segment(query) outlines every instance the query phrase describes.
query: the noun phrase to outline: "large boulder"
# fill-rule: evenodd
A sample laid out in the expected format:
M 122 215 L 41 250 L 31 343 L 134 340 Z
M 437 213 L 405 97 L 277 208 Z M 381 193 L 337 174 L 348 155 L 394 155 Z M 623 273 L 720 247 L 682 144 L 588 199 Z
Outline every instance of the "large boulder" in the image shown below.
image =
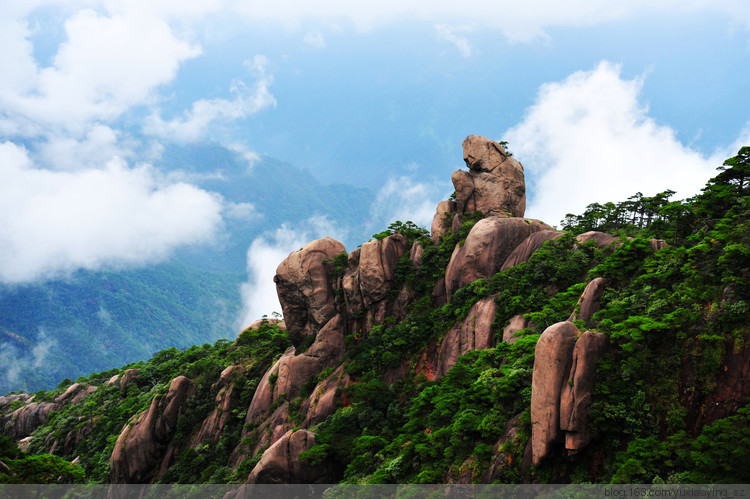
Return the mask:
M 592 437 L 592 433 L 589 423 L 589 413 L 591 404 L 592 392 L 595 382 L 596 362 L 608 346 L 609 338 L 606 334 L 587 331 L 582 334 L 576 342 L 573 352 L 572 365 L 566 381 L 563 385 L 560 400 L 560 428 L 565 432 L 565 448 L 571 454 L 576 453 L 589 443 Z
M 552 230 L 541 230 L 528 236 L 522 243 L 517 246 L 504 262 L 500 269 L 502 271 L 528 261 L 534 252 L 541 248 L 546 241 L 557 239 L 565 233 Z
M 330 261 L 336 256 L 346 251 L 343 244 L 331 238 L 327 237 L 310 242 L 301 249 L 290 254 L 278 267 L 274 278 L 288 333 L 293 343 L 298 346 L 305 336 L 314 334 L 335 315 L 334 293 L 330 276 L 331 266 Z
M 29 435 L 38 427 L 46 422 L 49 418 L 51 413 L 59 408 L 57 404 L 49 402 L 32 402 L 17 409 L 3 420 L 2 434 L 13 438 L 19 440 Z
M 601 249 L 609 246 L 618 240 L 618 237 L 610 234 L 598 231 L 590 231 L 583 233 L 576 236 L 576 240 L 579 244 L 583 244 L 587 243 L 591 241 L 595 241 L 597 247 Z
M 220 379 L 212 387 L 212 391 L 219 390 L 214 400 L 214 404 L 215 408 L 203 422 L 199 431 L 194 436 L 191 442 L 193 447 L 202 442 L 207 442 L 216 443 L 219 439 L 227 419 L 231 413 L 232 405 L 232 396 L 235 386 L 234 382 L 244 369 L 239 365 L 231 365 L 224 369 L 220 375 Z
M 495 295 L 483 299 L 474 304 L 464 320 L 457 322 L 449 332 L 444 336 L 439 349 L 438 367 L 436 376 L 440 377 L 447 373 L 456 363 L 459 357 L 472 350 L 481 350 L 491 348 L 495 343 L 492 336 L 491 326 L 495 316 Z
M 510 319 L 508 324 L 504 327 L 502 340 L 510 344 L 514 343 L 520 339 L 514 335 L 520 331 L 529 327 L 530 319 L 524 317 L 523 314 L 517 314 Z
M 408 240 L 401 234 L 393 234 L 381 240 L 375 240 L 362 244 L 358 270 L 360 288 L 365 308 L 385 298 L 395 276 L 396 269 L 399 259 L 409 248 Z
M 308 428 L 321 422 L 336 411 L 342 390 L 349 384 L 350 378 L 348 374 L 344 371 L 344 366 L 342 365 L 316 386 L 312 393 L 300 408 L 300 412 L 305 415 L 305 419 L 302 424 L 302 428 Z
M 552 229 L 547 225 L 537 220 L 518 218 L 505 218 L 490 216 L 477 222 L 472 228 L 463 244 L 457 244 L 452 255 L 446 271 L 445 280 L 446 292 L 449 297 L 456 290 L 477 279 L 490 277 L 499 271 L 502 265 L 515 248 L 534 232 Z
M 532 441 L 532 461 L 535 467 L 551 452 L 553 443 L 559 440 L 561 436 L 560 421 L 560 400 L 563 384 L 567 382 L 567 377 L 570 371 L 576 339 L 579 332 L 573 323 L 567 321 L 554 324 L 546 329 L 540 337 L 535 349 L 535 357 L 532 378 L 531 411 Z
M 328 475 L 324 465 L 312 465 L 300 460 L 299 456 L 302 452 L 310 449 L 315 443 L 314 434 L 306 430 L 289 430 L 264 452 L 259 462 L 253 469 L 247 479 L 246 484 L 282 484 L 305 483 L 327 483 Z
M 577 319 L 588 322 L 595 313 L 599 311 L 601 304 L 601 297 L 606 287 L 607 279 L 599 277 L 589 282 L 584 290 L 577 303 L 576 309 L 572 313 L 568 320 L 572 321 Z
M 431 225 L 431 238 L 434 243 L 438 242 L 441 236 L 445 235 L 450 229 L 452 224 L 452 220 L 456 213 L 457 208 L 455 201 L 444 200 L 439 202 Z
M 469 171 L 458 170 L 451 176 L 456 192 L 456 209 L 459 215 L 480 211 L 486 216 L 491 213 L 500 213 L 515 217 L 523 217 L 526 205 L 524 172 L 522 165 L 507 154 L 502 145 L 481 136 L 470 135 L 463 141 L 463 156 Z
M 194 392 L 194 382 L 183 376 L 179 376 L 171 381 L 167 395 L 154 397 L 149 408 L 138 416 L 135 422 L 126 423 L 116 442 L 110 459 L 111 473 L 111 483 L 149 483 L 153 478 L 155 468 L 164 457 L 164 449 L 173 437 L 179 416 L 184 413 L 188 399 Z
M 262 378 L 255 391 L 247 412 L 245 420 L 245 424 L 254 423 L 260 423 L 270 413 L 270 409 L 274 399 L 273 397 L 275 384 L 278 378 L 280 366 L 284 363 L 288 363 L 289 359 L 294 357 L 295 351 L 295 347 L 289 347 L 286 351 L 266 372 Z
M 260 423 L 271 413 L 271 408 L 286 400 L 291 400 L 299 394 L 301 388 L 312 378 L 318 375 L 326 368 L 337 366 L 344 354 L 344 332 L 345 322 L 340 315 L 336 315 L 321 329 L 312 345 L 303 353 L 297 354 L 294 347 L 290 347 L 264 375 L 257 387 L 247 412 L 245 423 Z

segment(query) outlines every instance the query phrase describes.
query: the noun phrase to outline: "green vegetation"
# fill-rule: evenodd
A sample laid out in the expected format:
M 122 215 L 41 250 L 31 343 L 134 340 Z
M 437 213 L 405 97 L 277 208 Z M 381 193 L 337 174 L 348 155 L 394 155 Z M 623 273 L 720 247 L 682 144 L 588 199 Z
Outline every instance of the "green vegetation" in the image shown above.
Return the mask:
M 750 314 L 750 148 L 743 148 L 737 156 L 728 160 L 699 196 L 683 201 L 668 202 L 668 191 L 652 198 L 637 197 L 621 204 L 608 203 L 598 216 L 591 206 L 583 216 L 569 216 L 568 234 L 546 243 L 527 262 L 458 289 L 446 305 L 438 302 L 434 292 L 454 249 L 482 215 L 465 216 L 460 231 L 433 244 L 420 227 L 397 222 L 376 237 L 399 233 L 425 247 L 419 269 L 404 257 L 397 264 L 394 288 L 406 287 L 415 298 L 408 306 L 403 321 L 392 317 L 346 336 L 344 367 L 352 382 L 340 390 L 339 409 L 313 428 L 317 444 L 300 456 L 306 463 L 325 463 L 333 471 L 330 480 L 357 483 L 433 483 L 460 479 L 478 482 L 492 478 L 504 483 L 538 482 L 737 483 L 750 482 L 750 399 L 744 398 L 742 366 L 747 366 Z M 79 456 L 87 481 L 108 481 L 111 450 L 123 425 L 144 410 L 179 374 L 189 377 L 197 389 L 180 418 L 170 444 L 175 450 L 174 464 L 158 479 L 163 482 L 223 483 L 243 481 L 261 457 L 247 452 L 260 442 L 256 423 L 243 430 L 246 411 L 263 374 L 290 344 L 286 333 L 267 323 L 257 331 L 246 331 L 235 341 L 163 351 L 147 361 L 125 367 L 140 369 L 134 381 L 125 387 L 104 383 L 124 367 L 76 380 L 102 386 L 82 403 L 66 406 L 34 432 L 29 453 L 45 452 L 51 442 L 81 429 L 90 435 L 73 448 L 57 446 L 61 459 Z M 598 276 L 607 279 L 600 309 L 585 327 L 608 334 L 611 346 L 598 362 L 590 416 L 595 438 L 586 449 L 572 457 L 559 445 L 537 469 L 524 460 L 531 433 L 530 403 L 535 344 L 547 326 L 568 319 L 587 283 Z M 448 373 L 437 379 L 423 358 L 436 349 L 455 322 L 465 319 L 474 303 L 489 298 L 496 302 L 496 314 L 492 329 L 497 339 L 511 318 L 521 313 L 531 321 L 512 344 L 500 341 L 494 348 L 466 353 Z M 220 373 L 229 365 L 237 366 L 230 414 L 216 444 L 190 441 L 215 406 Z M 335 367 L 305 381 L 297 398 L 279 397 L 272 410 L 287 402 L 290 426 L 303 422 L 302 401 Z M 622 236 L 614 245 L 601 250 L 593 243 L 577 244 L 574 234 L 607 227 Z M 327 262 L 334 278 L 345 273 L 348 259 L 344 253 Z M 31 459 L 0 440 L 3 462 Z M 52 400 L 73 382 L 67 379 L 55 391 L 35 393 L 35 401 Z M 671 243 L 657 252 L 651 238 L 658 236 Z M 238 448 L 247 455 L 233 462 L 231 458 Z M 385 300 L 393 302 L 398 293 L 390 293 Z M 66 464 L 50 459 L 49 466 Z M 268 380 L 279 383 L 279 373 Z
M 86 375 L 95 370 L 105 370 L 150 357 L 154 351 L 174 346 L 180 348 L 233 335 L 233 322 L 240 304 L 238 289 L 243 277 L 240 273 L 204 271 L 184 265 L 163 264 L 149 269 L 115 272 L 79 272 L 69 279 L 34 286 L 0 287 L 0 339 L 6 348 L 0 370 L 0 394 L 19 389 L 34 391 L 54 387 L 60 379 Z
M 58 456 L 50 454 L 35 455 L 22 452 L 11 438 L 0 435 L 0 461 L 6 465 L 10 473 L 5 473 L 0 469 L 0 484 L 19 484 L 30 483 L 53 484 L 77 484 L 86 482 L 84 471 L 81 467 L 64 460 Z
M 173 440 L 178 449 L 183 449 L 176 464 L 161 478 L 165 482 L 186 483 L 216 481 L 223 484 L 230 476 L 213 476 L 214 472 L 224 465 L 232 451 L 238 445 L 246 411 L 260 379 L 275 359 L 291 345 L 286 333 L 269 323 L 260 326 L 258 330 L 245 330 L 234 343 L 221 339 L 213 345 L 194 346 L 182 351 L 173 348 L 159 352 L 148 361 L 128 365 L 121 369 L 94 374 L 86 378 L 79 378 L 76 382 L 103 385 L 82 403 L 69 405 L 52 414 L 48 422 L 34 432 L 29 451 L 34 454 L 48 447 L 50 441 L 58 440 L 61 445 L 67 435 L 80 429 L 88 434 L 77 446 L 63 451 L 62 458 L 71 459 L 79 456 L 89 482 L 107 483 L 109 479 L 110 459 L 116 440 L 125 423 L 149 407 L 154 396 L 166 391 L 172 379 L 181 375 L 193 380 L 196 389 L 178 423 Z M 230 365 L 242 365 L 232 394 L 234 407 L 225 424 L 225 428 L 217 444 L 196 449 L 185 448 L 184 441 L 202 422 L 215 407 L 214 401 L 218 388 L 214 386 L 221 372 Z M 123 373 L 127 369 L 139 369 L 132 382 L 121 388 L 118 382 L 105 384 L 112 376 Z M 63 392 L 72 382 L 68 380 L 51 392 L 36 392 L 34 400 L 52 400 Z M 224 464 L 220 466 L 208 466 L 216 462 Z

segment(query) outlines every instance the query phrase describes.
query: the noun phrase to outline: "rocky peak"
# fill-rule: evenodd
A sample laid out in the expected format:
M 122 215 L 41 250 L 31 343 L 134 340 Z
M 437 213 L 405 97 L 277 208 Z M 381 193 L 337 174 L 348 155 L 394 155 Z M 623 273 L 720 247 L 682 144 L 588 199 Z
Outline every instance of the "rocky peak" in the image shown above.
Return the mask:
M 516 217 L 523 217 L 525 210 L 526 192 L 523 166 L 508 154 L 500 144 L 481 136 L 470 135 L 463 141 L 463 156 L 469 171 L 461 170 L 454 172 L 452 179 L 456 192 L 456 202 L 459 215 L 467 212 L 480 211 L 486 215 L 492 212 L 502 213 Z

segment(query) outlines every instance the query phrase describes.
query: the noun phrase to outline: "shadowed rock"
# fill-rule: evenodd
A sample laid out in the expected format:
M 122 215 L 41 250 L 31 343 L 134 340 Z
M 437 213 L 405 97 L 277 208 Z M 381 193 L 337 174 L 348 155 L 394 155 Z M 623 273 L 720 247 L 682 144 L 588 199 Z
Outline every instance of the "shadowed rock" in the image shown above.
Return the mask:
M 184 376 L 179 376 L 171 381 L 167 395 L 154 397 L 149 408 L 140 414 L 134 423 L 126 423 L 115 444 L 110 460 L 112 483 L 147 483 L 153 479 L 154 469 L 164 457 L 164 446 L 169 443 L 175 432 L 178 418 L 185 410 L 187 400 L 194 391 L 193 382 Z
M 577 303 L 576 309 L 567 320 L 571 321 L 577 319 L 588 322 L 595 313 L 599 311 L 601 304 L 601 298 L 606 286 L 607 280 L 603 278 L 599 277 L 589 282 Z
M 477 279 L 490 277 L 499 271 L 502 265 L 515 248 L 531 234 L 538 231 L 552 229 L 541 221 L 521 218 L 503 218 L 491 216 L 478 221 L 472 228 L 463 244 L 456 245 L 445 275 L 446 290 L 448 297 L 456 290 Z
M 540 337 L 535 349 L 535 358 L 532 379 L 531 412 L 532 438 L 532 464 L 537 467 L 545 457 L 550 453 L 553 443 L 561 438 L 560 419 L 560 400 L 563 384 L 567 382 L 567 376 L 570 370 L 576 338 L 579 332 L 573 323 L 567 321 L 554 324 L 546 329 Z
M 315 435 L 306 430 L 289 431 L 264 452 L 260 460 L 248 477 L 246 484 L 278 484 L 301 483 L 326 483 L 327 474 L 326 469 L 323 465 L 314 466 L 300 460 L 299 456 L 302 452 L 310 449 L 315 443 Z
M 221 433 L 232 408 L 232 395 L 235 386 L 234 381 L 242 372 L 242 367 L 238 365 L 231 365 L 223 370 L 218 381 L 212 386 L 212 391 L 219 390 L 214 400 L 215 408 L 203 422 L 199 431 L 192 439 L 191 444 L 193 447 L 202 442 L 206 441 L 216 443 L 219 439 Z
M 566 381 L 563 385 L 560 401 L 560 428 L 565 432 L 565 447 L 572 454 L 578 452 L 590 442 L 592 435 L 589 420 L 592 392 L 595 383 L 596 361 L 604 352 L 609 342 L 609 338 L 606 334 L 587 331 L 582 334 L 576 342 L 573 352 L 572 365 Z
M 139 374 L 139 369 L 133 368 L 135 369 L 128 369 L 124 371 L 119 381 L 119 385 L 121 389 L 124 389 L 137 378 L 138 372 Z
M 4 418 L 4 423 L 3 434 L 18 440 L 29 435 L 38 427 L 46 422 L 49 418 L 51 412 L 57 409 L 57 404 L 48 402 L 32 402 L 15 410 L 11 415 Z
M 265 373 L 256 390 L 247 412 L 245 423 L 261 423 L 269 414 L 274 403 L 280 400 L 291 400 L 299 394 L 301 387 L 313 377 L 319 375 L 325 368 L 337 366 L 344 353 L 344 329 L 345 324 L 341 316 L 337 315 L 321 329 L 313 343 L 306 352 L 296 355 L 294 347 L 290 347 L 274 365 Z
M 561 237 L 564 233 L 552 230 L 541 230 L 528 236 L 522 243 L 517 246 L 504 262 L 500 269 L 502 271 L 528 261 L 534 252 L 541 248 L 545 242 Z
M 300 412 L 306 415 L 301 427 L 308 428 L 321 422 L 336 411 L 341 389 L 345 388 L 349 383 L 350 378 L 348 374 L 344 372 L 344 366 L 342 365 L 316 386 L 312 393 L 301 406 Z
M 517 314 L 510 319 L 509 323 L 503 330 L 503 341 L 512 344 L 516 342 L 519 338 L 515 336 L 516 333 L 528 327 L 529 327 L 530 319 L 524 318 L 522 314 Z
M 410 259 L 412 263 L 416 269 L 421 269 L 422 258 L 424 251 L 424 246 L 417 242 L 412 245 L 410 252 Z
M 513 453 L 507 453 L 503 450 L 507 443 L 514 444 L 522 425 L 520 413 L 508 421 L 504 428 L 503 433 L 494 446 L 492 450 L 492 459 L 489 466 L 483 473 L 481 479 L 481 483 L 492 483 L 496 480 L 501 480 L 505 471 L 514 468 Z
M 450 331 L 444 336 L 439 349 L 438 369 L 436 374 L 437 378 L 445 375 L 456 363 L 459 357 L 472 350 L 482 350 L 494 346 L 491 329 L 492 322 L 494 321 L 496 305 L 494 301 L 496 294 L 479 301 L 472 307 L 464 320 L 456 323 Z
M 662 249 L 668 246 L 668 245 L 665 240 L 659 239 L 650 239 L 649 242 L 650 246 L 654 252 Z
M 275 383 L 277 379 L 280 365 L 295 355 L 295 347 L 289 347 L 286 351 L 266 372 L 262 378 L 256 389 L 246 415 L 245 424 L 252 423 L 259 423 L 269 414 L 271 405 L 273 401 L 273 394 Z M 272 378 L 274 382 L 271 383 Z
M 359 258 L 359 283 L 365 308 L 369 306 L 384 299 L 394 278 L 398 261 L 402 254 L 408 250 L 409 246 L 405 237 L 400 234 L 393 234 L 381 240 L 374 240 L 363 244 Z
M 323 262 L 329 261 L 339 254 L 345 252 L 343 244 L 331 238 L 327 237 L 310 242 L 301 249 L 290 254 L 278 267 L 274 278 L 280 303 L 282 308 L 289 337 L 295 345 L 299 345 L 305 336 L 317 333 L 319 329 L 335 315 L 334 295 L 330 275 L 331 265 Z
M 431 238 L 434 243 L 438 242 L 441 236 L 445 235 L 451 228 L 452 220 L 456 213 L 457 209 L 455 201 L 444 200 L 439 202 L 431 225 Z

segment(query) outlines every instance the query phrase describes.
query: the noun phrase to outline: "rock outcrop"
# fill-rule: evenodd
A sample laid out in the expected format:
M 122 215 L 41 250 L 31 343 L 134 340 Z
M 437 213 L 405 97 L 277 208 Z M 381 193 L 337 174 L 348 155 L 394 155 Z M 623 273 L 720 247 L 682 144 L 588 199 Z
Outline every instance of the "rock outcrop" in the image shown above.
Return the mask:
M 517 314 L 511 318 L 508 324 L 504 327 L 503 332 L 503 341 L 511 344 L 516 342 L 519 338 L 515 336 L 517 332 L 529 327 L 530 320 L 528 318 L 524 318 L 522 314 Z
M 375 240 L 362 244 L 358 268 L 360 289 L 365 307 L 370 307 L 375 303 L 384 299 L 395 276 L 396 267 L 400 256 L 410 248 L 405 237 L 400 234 L 393 234 L 381 240 Z
M 517 246 L 533 233 L 551 229 L 548 225 L 536 220 L 520 218 L 503 218 L 492 216 L 478 221 L 472 228 L 463 245 L 457 244 L 446 270 L 445 281 L 446 292 L 449 297 L 458 289 L 480 278 L 490 277 L 499 271 L 505 261 Z
M 453 217 L 456 216 L 457 206 L 455 201 L 445 200 L 439 202 L 431 225 L 431 238 L 434 243 L 437 243 L 441 237 L 450 231 L 452 224 Z
M 576 342 L 573 352 L 572 365 L 567 379 L 567 383 L 563 383 L 560 399 L 560 427 L 565 433 L 565 448 L 571 454 L 578 452 L 589 443 L 593 435 L 589 422 L 589 415 L 592 393 L 595 384 L 596 362 L 605 351 L 609 343 L 609 336 L 605 334 L 587 331 L 582 334 Z
M 438 366 L 436 376 L 440 377 L 446 374 L 456 363 L 459 357 L 473 350 L 481 350 L 491 348 L 495 343 L 492 336 L 491 326 L 494 320 L 496 307 L 495 302 L 495 294 L 479 301 L 472 307 L 464 320 L 459 322 L 443 337 L 439 350 Z
M 516 440 L 520 432 L 520 428 L 522 424 L 520 413 L 508 421 L 501 436 L 493 447 L 492 451 L 493 457 L 489 467 L 483 473 L 481 479 L 481 483 L 492 483 L 497 480 L 502 480 L 505 471 L 513 468 L 513 453 L 505 451 L 507 445 L 511 447 L 517 445 Z
M 331 264 L 325 262 L 346 251 L 342 243 L 327 237 L 310 242 L 301 249 L 290 254 L 278 267 L 274 278 L 288 333 L 293 343 L 298 346 L 306 336 L 313 335 L 335 315 L 334 294 L 330 276 Z
M 289 430 L 269 448 L 263 454 L 260 460 L 249 475 L 246 484 L 278 484 L 301 483 L 326 483 L 327 474 L 326 469 L 323 465 L 313 466 L 299 459 L 299 455 L 303 452 L 310 449 L 315 443 L 315 436 L 307 430 Z
M 470 171 L 460 170 L 454 172 L 452 179 L 456 193 L 456 207 L 459 215 L 469 212 L 480 211 L 486 216 L 492 213 L 499 213 L 515 217 L 523 217 L 526 203 L 524 174 L 522 165 L 507 154 L 501 144 L 476 135 L 469 135 L 463 142 L 464 160 Z
M 138 416 L 135 422 L 126 423 L 115 444 L 110 460 L 112 483 L 149 483 L 153 478 L 154 469 L 164 456 L 164 447 L 168 444 L 175 432 L 178 417 L 184 412 L 186 403 L 193 391 L 193 382 L 184 376 L 179 376 L 171 381 L 167 395 L 154 397 L 149 408 Z
M 232 396 L 235 386 L 234 381 L 242 372 L 242 366 L 236 365 L 231 365 L 223 370 L 218 381 L 212 387 L 212 391 L 218 391 L 214 401 L 215 408 L 203 422 L 199 431 L 192 439 L 192 446 L 196 445 L 201 442 L 207 442 L 216 443 L 219 439 L 228 417 L 232 408 Z
M 607 280 L 603 278 L 599 277 L 589 282 L 584 290 L 577 303 L 576 309 L 567 320 L 572 321 L 577 319 L 588 322 L 595 313 L 599 311 L 601 304 L 601 298 L 606 286 Z
M 565 233 L 546 229 L 535 232 L 527 237 L 522 243 L 517 246 L 507 258 L 499 270 L 503 271 L 514 266 L 527 262 L 534 252 L 541 248 L 545 242 L 561 237 Z
M 532 437 L 532 462 L 537 467 L 545 457 L 550 453 L 553 443 L 561 439 L 560 419 L 560 401 L 563 385 L 567 380 L 572 362 L 572 356 L 577 336 L 579 332 L 573 323 L 567 321 L 554 324 L 546 329 L 540 337 L 536 346 L 532 380 L 531 413 Z
M 587 243 L 591 241 L 595 241 L 597 247 L 601 249 L 609 246 L 618 240 L 618 237 L 614 236 L 610 234 L 598 231 L 589 231 L 576 236 L 576 240 L 579 244 L 583 244 Z
M 252 423 L 259 423 L 269 415 L 273 399 L 274 387 L 278 377 L 279 368 L 282 363 L 286 363 L 289 359 L 294 357 L 295 350 L 294 347 L 289 347 L 283 355 L 266 372 L 262 378 L 256 389 L 248 409 L 245 420 L 245 425 Z
M 32 402 L 17 409 L 12 413 L 4 418 L 3 434 L 18 440 L 29 435 L 38 427 L 46 422 L 52 412 L 57 409 L 57 404 L 49 402 Z
M 312 393 L 301 406 L 300 411 L 306 415 L 302 425 L 303 428 L 309 428 L 321 422 L 327 417 L 335 412 L 340 398 L 340 391 L 348 386 L 350 381 L 350 376 L 344 372 L 344 366 L 342 365 L 315 387 Z

